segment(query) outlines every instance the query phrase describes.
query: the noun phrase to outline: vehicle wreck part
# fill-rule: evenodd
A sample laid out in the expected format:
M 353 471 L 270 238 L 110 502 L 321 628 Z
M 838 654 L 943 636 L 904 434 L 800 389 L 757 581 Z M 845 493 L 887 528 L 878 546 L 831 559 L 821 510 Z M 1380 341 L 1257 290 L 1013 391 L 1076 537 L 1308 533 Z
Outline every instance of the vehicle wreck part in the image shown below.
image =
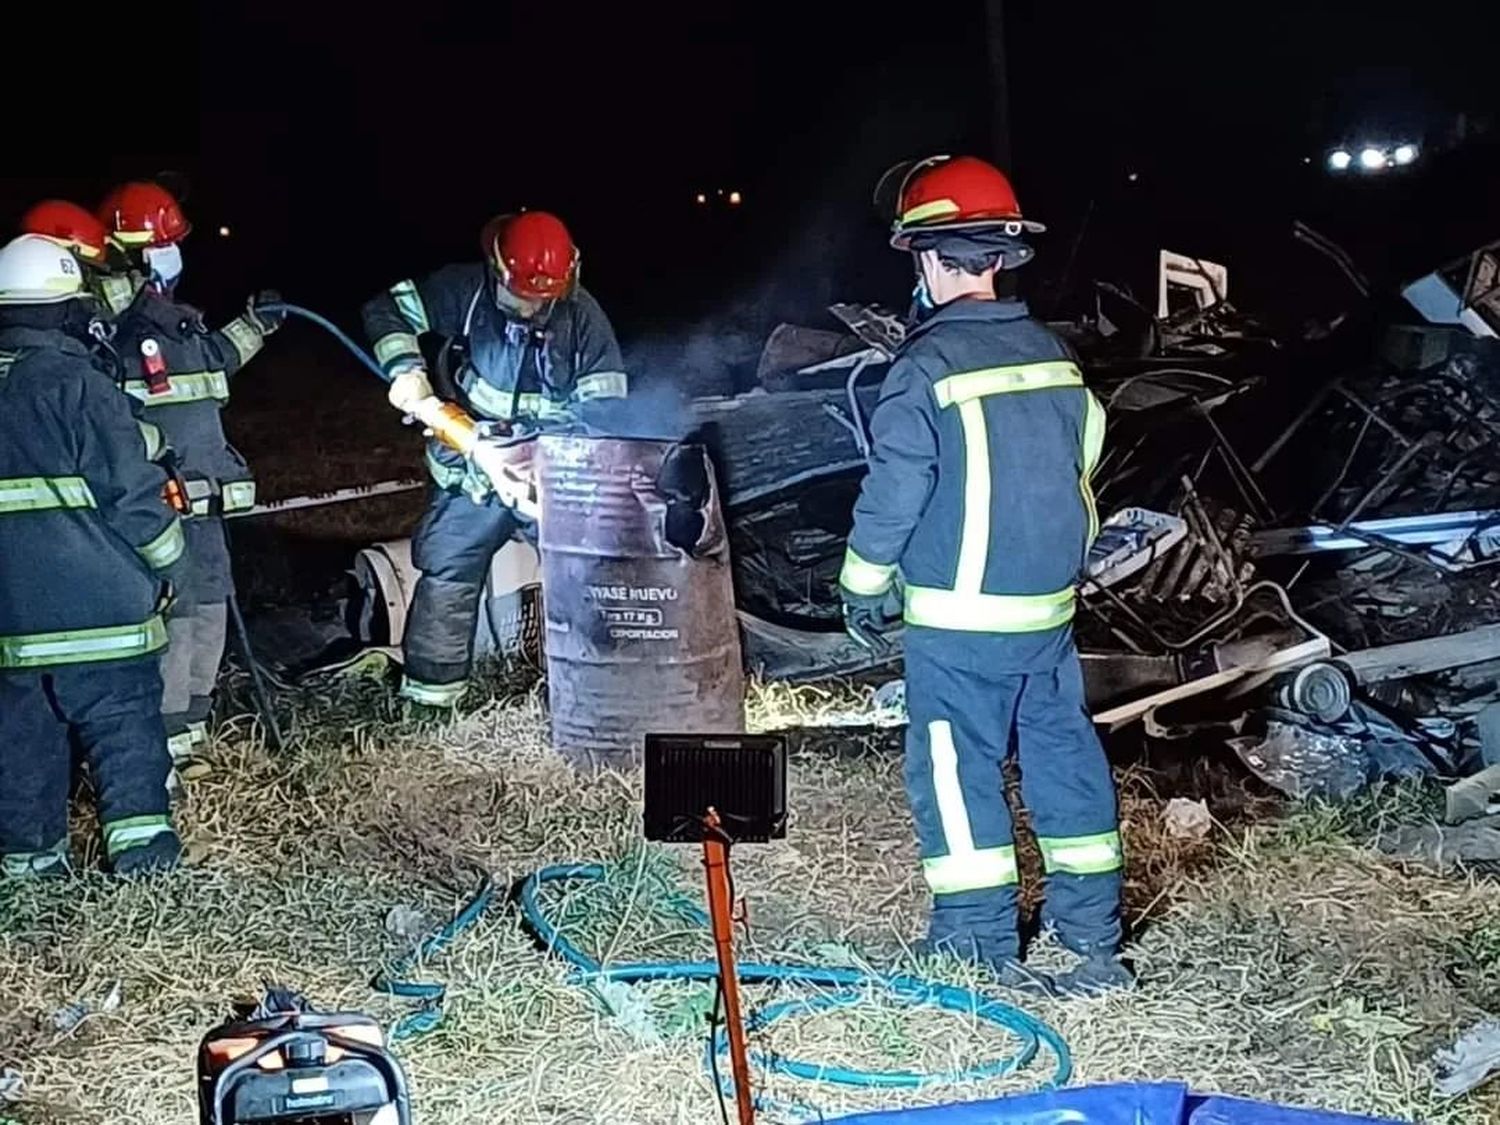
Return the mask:
M 474 652 L 477 657 L 518 657 L 539 665 L 541 658 L 541 569 L 536 547 L 516 539 L 506 544 L 494 557 L 486 581 L 476 625 Z M 412 562 L 410 540 L 380 541 L 358 552 L 351 572 L 359 594 L 349 626 L 359 641 L 368 646 L 399 647 L 403 639 L 409 607 L 420 572 Z
M 1349 710 L 1352 698 L 1350 680 L 1344 671 L 1330 663 L 1318 662 L 1307 665 L 1289 676 L 1281 677 L 1276 683 L 1275 696 L 1279 704 L 1286 709 L 1298 712 L 1321 722 L 1330 723 L 1342 718 Z
M 1251 552 L 1258 557 L 1297 556 L 1326 552 L 1366 549 L 1370 544 L 1369 536 L 1377 536 L 1405 546 L 1418 546 L 1466 543 L 1500 527 L 1500 508 L 1469 511 L 1443 512 L 1426 515 L 1388 517 L 1352 522 L 1342 530 L 1328 523 L 1257 531 L 1251 535 Z

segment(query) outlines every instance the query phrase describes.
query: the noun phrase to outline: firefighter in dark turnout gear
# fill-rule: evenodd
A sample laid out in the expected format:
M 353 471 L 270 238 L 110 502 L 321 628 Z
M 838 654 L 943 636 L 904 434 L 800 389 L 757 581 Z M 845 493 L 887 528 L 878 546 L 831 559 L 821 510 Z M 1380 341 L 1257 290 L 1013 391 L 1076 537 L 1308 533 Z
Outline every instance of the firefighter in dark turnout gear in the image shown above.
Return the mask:
M 448 265 L 418 283 L 404 279 L 366 304 L 363 319 L 377 359 L 392 376 L 389 400 L 406 415 L 434 394 L 419 338 L 431 334 L 452 359 L 440 393 L 485 424 L 504 432 L 533 432 L 573 422 L 594 403 L 627 395 L 627 381 L 614 331 L 599 304 L 577 282 L 579 255 L 562 221 L 543 211 L 491 219 L 481 233 L 482 263 Z M 468 681 L 479 602 L 493 555 L 520 530 L 521 517 L 470 462 L 433 438 L 427 446 L 427 464 L 434 483 L 429 506 L 413 537 L 413 561 L 421 572 L 405 633 L 402 697 L 427 706 L 450 707 L 459 701 Z
M 67 816 L 74 742 L 85 753 L 92 774 L 107 863 L 120 874 L 171 866 L 181 853 L 169 816 L 167 782 L 170 765 L 161 713 L 160 653 L 168 641 L 162 613 L 185 544 L 182 525 L 163 497 L 166 473 L 148 460 L 148 438 L 113 379 L 90 358 L 92 310 L 77 261 L 54 241 L 26 234 L 0 250 L 0 613 L 0 872 L 8 876 L 67 872 Z
M 1016 851 L 1000 769 L 1013 750 L 1046 872 L 1045 920 L 1082 960 L 1057 986 L 1079 992 L 1130 983 L 1118 959 L 1122 860 L 1113 777 L 1085 707 L 1080 665 L 1071 633 L 1075 588 L 1098 524 L 1088 480 L 1100 456 L 1105 418 L 1065 346 L 1015 301 L 995 298 L 994 273 L 1030 259 L 1024 233 L 1041 228 L 1023 219 L 1008 181 L 996 168 L 972 158 L 935 158 L 913 167 L 904 185 L 892 244 L 914 253 L 923 312 L 894 359 L 872 418 L 871 466 L 861 489 L 841 582 L 851 636 L 877 644 L 888 626 L 883 607 L 899 577 L 903 590 L 908 733 L 904 771 L 927 883 L 934 897 L 928 947 L 991 963 L 1011 984 L 1047 988 L 1053 983 L 1020 967 Z
M 180 242 L 191 230 L 175 199 L 164 189 L 152 183 L 130 183 L 113 191 L 98 212 L 113 242 L 127 255 L 136 292 L 117 319 L 114 345 L 124 367 L 124 389 L 161 430 L 174 454 L 189 508 L 186 523 L 188 557 L 177 606 L 169 623 L 171 645 L 163 660 L 163 708 L 171 751 L 181 778 L 202 770 L 193 750 L 206 741 L 212 694 L 226 639 L 226 600 L 233 593 L 232 574 L 222 518 L 254 506 L 255 488 L 246 463 L 227 441 L 220 414 L 230 395 L 229 379 L 260 350 L 281 319 L 251 307 L 217 331 L 208 330 L 200 311 L 175 299 L 174 291 L 182 269 Z

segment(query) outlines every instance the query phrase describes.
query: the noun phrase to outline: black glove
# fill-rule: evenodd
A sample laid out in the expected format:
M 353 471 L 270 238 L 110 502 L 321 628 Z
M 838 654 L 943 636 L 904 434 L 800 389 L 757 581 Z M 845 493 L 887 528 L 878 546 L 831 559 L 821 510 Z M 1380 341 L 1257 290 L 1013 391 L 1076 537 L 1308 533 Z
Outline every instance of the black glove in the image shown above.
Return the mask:
M 268 306 L 280 306 L 284 301 L 279 291 L 267 289 L 258 292 L 251 297 L 247 305 L 249 313 L 265 334 L 271 334 L 284 323 L 286 316 L 285 312 L 279 308 L 273 309 Z
M 841 587 L 844 620 L 846 631 L 852 640 L 875 655 L 883 655 L 891 650 L 892 644 L 887 634 L 894 629 L 900 617 L 890 612 L 892 600 L 890 592 L 873 595 L 857 594 Z

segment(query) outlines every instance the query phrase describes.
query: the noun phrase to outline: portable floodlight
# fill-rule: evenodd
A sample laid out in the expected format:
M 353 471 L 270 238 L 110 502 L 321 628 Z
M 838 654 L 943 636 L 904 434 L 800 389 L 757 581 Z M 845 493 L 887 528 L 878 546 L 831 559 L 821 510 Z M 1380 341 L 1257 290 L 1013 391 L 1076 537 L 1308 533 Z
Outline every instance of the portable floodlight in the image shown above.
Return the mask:
M 645 785 L 644 826 L 647 840 L 674 843 L 702 842 L 709 908 L 719 970 L 719 984 L 724 1004 L 739 1125 L 753 1125 L 755 1114 L 733 948 L 733 926 L 738 917 L 729 878 L 729 850 L 735 842 L 765 842 L 786 837 L 786 743 L 779 736 L 654 734 L 646 736 L 644 762 Z

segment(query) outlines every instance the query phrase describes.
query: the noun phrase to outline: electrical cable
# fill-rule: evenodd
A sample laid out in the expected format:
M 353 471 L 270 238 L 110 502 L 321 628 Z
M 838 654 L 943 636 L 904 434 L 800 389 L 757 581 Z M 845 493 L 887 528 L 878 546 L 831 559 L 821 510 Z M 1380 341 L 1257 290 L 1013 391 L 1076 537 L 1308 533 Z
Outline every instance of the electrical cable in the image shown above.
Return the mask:
M 709 1038 L 707 1053 L 716 1090 L 719 1092 L 718 1103 L 722 1125 L 730 1125 L 728 1111 L 728 1099 L 725 1094 L 725 1084 L 720 1070 L 718 1053 L 713 1046 L 720 1025 L 724 1001 L 722 981 L 716 981 L 714 992 L 714 1004 L 709 1023 Z

